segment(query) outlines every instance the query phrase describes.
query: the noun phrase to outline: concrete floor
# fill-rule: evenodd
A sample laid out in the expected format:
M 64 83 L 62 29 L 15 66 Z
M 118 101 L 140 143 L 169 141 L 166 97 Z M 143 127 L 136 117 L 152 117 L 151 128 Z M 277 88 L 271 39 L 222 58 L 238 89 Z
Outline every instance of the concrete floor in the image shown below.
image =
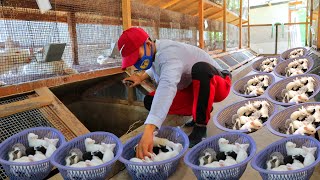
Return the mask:
M 272 134 L 266 127 L 255 132 L 250 134 L 250 135 L 255 141 L 257 145 L 257 153 L 263 149 L 270 144 L 283 138 Z M 179 179 L 188 180 L 195 180 L 196 178 L 193 173 L 191 169 L 186 166 L 183 162 L 183 158 L 182 158 L 176 172 L 168 180 L 175 180 Z M 230 95 L 222 102 L 214 104 L 214 110 L 212 113 L 212 115 L 219 112 L 220 110 L 229 105 L 234 103 L 246 99 L 235 95 L 234 93 L 230 92 Z M 242 177 L 241 180 L 257 180 L 262 179 L 257 171 L 253 170 L 249 161 L 247 168 Z M 249 74 L 252 74 L 250 64 L 247 65 L 233 73 L 233 82 L 242 77 Z M 209 137 L 224 132 L 215 126 L 212 120 L 209 123 L 207 132 Z M 124 180 L 131 179 L 131 178 L 125 169 L 116 175 L 111 178 L 111 180 Z M 320 164 L 315 169 L 313 176 L 312 175 L 311 180 L 320 180 Z M 59 175 L 58 175 L 50 179 L 53 180 L 60 180 L 63 178 Z M 182 128 L 188 135 L 192 129 L 188 128 Z M 174 126 L 180 124 L 175 122 L 175 124 L 170 124 Z M 167 119 L 174 119 L 170 115 Z M 180 117 L 181 121 L 186 118 Z
M 255 141 L 257 145 L 257 153 L 263 149 L 270 144 L 283 138 L 272 134 L 266 127 L 255 132 L 250 134 L 250 135 Z M 177 170 L 168 180 L 176 180 L 180 179 L 187 180 L 195 180 L 196 178 L 191 169 L 184 164 L 182 159 L 179 166 Z M 214 106 L 214 110 L 212 113 L 212 115 L 218 112 L 223 108 L 228 105 L 245 99 L 246 98 L 239 97 L 232 93 L 231 92 L 227 99 L 220 103 L 216 103 Z M 252 168 L 249 161 L 246 170 L 241 179 L 242 180 L 255 180 L 262 179 L 257 171 Z M 224 132 L 215 126 L 212 120 L 211 120 L 208 126 L 208 136 L 213 136 L 218 134 Z M 124 170 L 117 175 L 110 179 L 113 180 L 122 180 L 131 179 L 129 175 L 126 170 Z M 320 165 L 318 165 L 315 170 L 311 180 L 320 180 Z M 191 129 L 184 129 L 186 133 L 190 133 Z
M 273 134 L 265 127 L 249 135 L 255 140 L 257 147 L 257 153 L 262 150 L 270 144 L 283 138 Z M 182 158 L 176 172 L 168 180 L 175 180 L 179 179 L 188 180 L 195 180 L 196 178 L 191 169 L 185 165 Z M 246 99 L 238 96 L 231 92 L 230 92 L 229 96 L 222 102 L 214 104 L 214 110 L 211 114 L 211 116 L 218 112 L 225 107 L 236 102 L 241 101 Z M 254 74 L 251 70 L 251 63 L 249 63 L 242 67 L 235 72 L 233 72 L 233 83 L 244 76 Z M 240 180 L 255 180 L 262 179 L 258 172 L 253 169 L 250 164 L 251 160 L 247 166 L 246 170 Z M 215 126 L 212 120 L 209 123 L 207 133 L 208 133 L 208 137 L 216 135 L 220 133 L 224 132 Z M 132 179 L 129 175 L 126 170 L 124 170 L 115 176 L 110 180 L 121 180 Z M 315 169 L 311 180 L 320 180 L 320 164 Z M 183 128 L 187 134 L 191 133 L 191 129 Z M 276 81 L 279 81 L 281 79 L 276 77 Z M 282 106 L 281 109 L 285 109 Z

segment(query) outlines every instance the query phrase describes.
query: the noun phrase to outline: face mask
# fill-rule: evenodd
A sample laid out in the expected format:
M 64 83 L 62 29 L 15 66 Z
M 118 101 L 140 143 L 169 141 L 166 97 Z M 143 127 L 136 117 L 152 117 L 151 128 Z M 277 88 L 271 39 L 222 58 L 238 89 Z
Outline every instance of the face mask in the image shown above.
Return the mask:
M 137 68 L 139 70 L 146 70 L 152 67 L 153 59 L 153 49 L 151 45 L 151 55 L 149 56 L 146 55 L 146 43 L 144 43 L 144 54 L 140 60 L 139 60 L 134 64 L 135 68 Z

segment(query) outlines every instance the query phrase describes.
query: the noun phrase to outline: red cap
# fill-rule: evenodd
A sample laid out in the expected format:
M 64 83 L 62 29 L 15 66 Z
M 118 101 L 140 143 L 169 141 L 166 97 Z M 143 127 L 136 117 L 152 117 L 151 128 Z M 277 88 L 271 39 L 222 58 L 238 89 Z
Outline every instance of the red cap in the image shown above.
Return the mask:
M 149 37 L 149 36 L 143 29 L 134 27 L 128 29 L 123 32 L 118 41 L 118 48 L 123 59 L 122 62 L 122 68 L 123 70 L 128 67 L 133 65 L 138 61 L 139 55 L 139 49 Z

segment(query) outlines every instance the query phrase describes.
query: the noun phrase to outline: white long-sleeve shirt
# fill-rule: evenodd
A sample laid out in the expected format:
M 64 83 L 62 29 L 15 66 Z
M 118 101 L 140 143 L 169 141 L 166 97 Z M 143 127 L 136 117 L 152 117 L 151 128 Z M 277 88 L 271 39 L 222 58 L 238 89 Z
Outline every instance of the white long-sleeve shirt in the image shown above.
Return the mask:
M 218 69 L 222 70 L 218 63 L 211 58 L 210 55 L 203 50 L 195 46 L 169 40 L 156 40 L 156 48 L 157 52 L 152 67 L 148 70 L 146 72 L 150 77 L 154 79 L 158 85 L 156 91 L 149 114 L 144 124 L 152 124 L 160 128 L 167 115 L 174 98 L 178 89 L 183 89 L 189 86 L 192 82 L 191 71 L 194 64 L 198 62 L 206 62 L 212 65 Z

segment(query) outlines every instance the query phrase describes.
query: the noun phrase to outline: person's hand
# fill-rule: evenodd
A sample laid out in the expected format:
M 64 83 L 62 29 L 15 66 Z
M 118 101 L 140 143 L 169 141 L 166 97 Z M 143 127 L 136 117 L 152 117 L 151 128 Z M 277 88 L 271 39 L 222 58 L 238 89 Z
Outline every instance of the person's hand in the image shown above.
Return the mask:
M 122 82 L 125 83 L 126 81 L 133 82 L 128 86 L 130 87 L 134 87 L 140 84 L 141 84 L 142 80 L 140 76 L 134 75 L 131 76 L 124 79 L 123 80 Z
M 136 157 L 138 157 L 140 159 L 144 159 L 145 157 L 146 156 L 150 158 L 152 158 L 151 156 L 153 152 L 153 133 L 156 127 L 156 126 L 151 124 L 147 124 L 145 128 L 144 132 L 140 141 L 137 147 L 136 152 Z

